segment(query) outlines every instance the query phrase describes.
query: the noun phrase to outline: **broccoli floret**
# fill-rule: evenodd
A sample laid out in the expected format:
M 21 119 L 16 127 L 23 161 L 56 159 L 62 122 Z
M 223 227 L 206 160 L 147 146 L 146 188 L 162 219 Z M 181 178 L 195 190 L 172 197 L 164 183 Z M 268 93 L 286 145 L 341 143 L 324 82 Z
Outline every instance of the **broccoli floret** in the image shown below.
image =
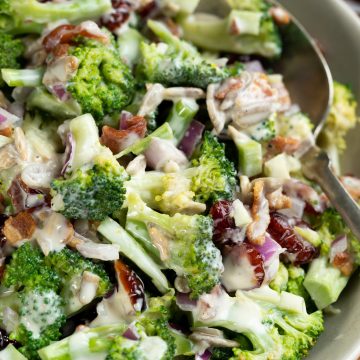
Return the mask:
M 276 135 L 276 116 L 274 115 L 268 119 L 264 121 L 259 124 L 252 126 L 246 129 L 244 132 L 248 135 L 254 140 L 258 142 L 266 142 L 272 140 Z
M 104 268 L 101 264 L 96 264 L 89 259 L 82 257 L 79 253 L 66 248 L 65 248 L 59 252 L 53 252 L 46 256 L 44 261 L 47 266 L 55 271 L 60 276 L 63 288 L 70 288 L 72 283 L 81 277 L 84 271 L 90 272 L 99 276 L 99 287 L 98 285 L 96 296 L 103 296 L 111 289 L 111 282 Z
M 218 141 L 216 137 L 209 132 L 205 132 L 203 141 L 201 145 L 197 156 L 192 162 L 193 167 L 184 171 L 186 177 L 191 176 L 192 182 L 191 190 L 196 194 L 195 199 L 196 201 L 205 202 L 209 201 L 212 202 L 222 199 L 231 199 L 234 193 L 236 182 L 236 172 L 233 163 L 226 158 L 225 151 L 225 146 Z
M 270 7 L 269 3 L 263 0 L 227 0 L 227 2 L 231 8 L 240 10 L 253 11 L 265 11 Z
M 127 200 L 128 206 L 128 212 L 127 216 L 129 220 L 137 221 L 146 225 L 150 236 L 153 240 L 155 245 L 161 246 L 161 259 L 166 267 L 173 270 L 186 279 L 193 298 L 197 297 L 203 293 L 208 292 L 218 283 L 223 266 L 221 256 L 219 251 L 212 242 L 212 221 L 208 216 L 196 215 L 191 216 L 187 215 L 177 214 L 171 217 L 165 214 L 161 214 L 147 207 L 137 194 L 130 193 Z
M 23 345 L 19 350 L 29 359 L 38 359 L 37 350 L 59 339 L 61 335 L 60 329 L 65 322 L 66 318 L 64 313 L 63 300 L 58 294 L 52 290 L 44 290 L 34 289 L 36 290 L 22 292 L 20 296 L 21 301 L 19 325 L 10 335 L 11 339 L 18 341 Z
M 201 14 L 196 14 L 180 19 L 185 39 L 204 49 L 215 51 L 223 51 L 242 54 L 255 54 L 271 58 L 280 56 L 282 51 L 282 42 L 280 34 L 275 24 L 270 15 L 265 12 L 257 12 L 232 10 L 228 17 L 222 18 L 212 15 L 204 16 Z M 238 33 L 233 32 L 238 27 Z
M 275 277 L 273 279 L 269 284 L 270 288 L 280 293 L 282 291 L 288 290 L 287 289 L 287 285 L 289 277 L 288 270 L 284 264 L 280 262 L 278 270 Z
M 2 281 L 2 285 L 8 288 L 13 286 L 18 290 L 24 289 L 24 287 L 28 289 L 41 288 L 51 289 L 56 291 L 60 285 L 60 279 L 55 270 L 45 264 L 44 256 L 40 249 L 33 246 L 28 242 L 27 242 L 16 250 L 12 255 L 10 262 L 6 267 L 6 270 Z
M 123 167 L 121 167 L 112 155 L 111 151 L 100 144 L 97 127 L 91 115 L 84 115 L 74 119 L 70 123 L 70 130 L 75 142 L 74 158 L 68 173 L 64 178 L 56 179 L 51 183 L 52 208 L 70 218 L 96 220 L 103 220 L 108 215 L 121 208 L 125 195 L 124 182 L 128 177 Z
M 303 141 L 312 137 L 313 135 L 312 133 L 314 125 L 311 122 L 310 118 L 306 115 L 300 112 L 289 115 L 279 115 L 276 119 L 277 135 L 285 137 L 289 137 Z
M 44 24 L 64 19 L 75 22 L 82 20 L 87 20 L 93 18 L 97 18 L 111 9 L 111 0 L 74 0 L 58 3 L 51 2 L 41 3 L 36 0 L 0 0 L 0 29 L 20 33 L 26 33 L 31 32 L 40 33 Z
M 278 293 L 266 287 L 262 288 L 247 292 L 237 291 L 235 297 L 231 297 L 223 290 L 218 288 L 210 294 L 202 296 L 201 307 L 199 304 L 192 312 L 195 327 L 205 326 L 210 327 L 220 327 L 244 335 L 251 343 L 252 349 L 243 349 L 240 343 L 238 348 L 233 349 L 234 356 L 230 360 L 241 359 L 253 360 L 268 359 L 299 359 L 307 354 L 309 349 L 313 346 L 317 338 L 323 330 L 323 319 L 321 311 L 310 314 L 306 312 L 303 298 L 284 292 Z M 213 316 L 209 317 L 202 311 L 204 302 L 208 305 L 207 309 Z
M 79 66 L 75 76 L 71 80 L 67 89 L 71 93 L 73 97 L 80 105 L 82 109 L 82 113 L 91 113 L 99 124 L 101 123 L 105 115 L 110 115 L 121 110 L 130 103 L 134 94 L 134 79 L 128 66 L 123 63 L 118 53 L 114 48 L 101 44 L 100 42 L 88 40 L 69 51 L 74 56 L 79 60 Z
M 356 113 L 357 103 L 352 90 L 347 86 L 337 82 L 334 82 L 334 97 L 332 105 L 322 133 L 321 144 L 325 146 L 330 145 L 334 145 L 340 152 L 346 149 L 346 145 L 345 137 L 349 130 L 355 127 L 358 120 Z
M 201 88 L 205 88 L 211 83 L 218 83 L 229 75 L 227 71 L 219 67 L 215 64 L 203 58 L 194 47 L 171 34 L 164 24 L 154 21 L 148 21 L 148 25 L 153 32 L 158 36 L 163 43 L 157 44 L 148 44 L 144 42 L 141 45 L 141 50 L 142 58 L 139 67 L 139 72 L 145 77 L 148 82 L 156 83 L 160 83 L 166 86 L 192 86 Z
M 16 39 L 11 35 L 1 32 L 0 33 L 0 69 L 5 69 L 7 68 L 16 69 L 20 68 L 20 59 L 22 55 L 24 50 L 24 46 L 20 39 Z M 0 87 L 4 86 L 4 81 L 0 75 Z M 1 11 L 0 13 L 0 23 L 1 21 Z

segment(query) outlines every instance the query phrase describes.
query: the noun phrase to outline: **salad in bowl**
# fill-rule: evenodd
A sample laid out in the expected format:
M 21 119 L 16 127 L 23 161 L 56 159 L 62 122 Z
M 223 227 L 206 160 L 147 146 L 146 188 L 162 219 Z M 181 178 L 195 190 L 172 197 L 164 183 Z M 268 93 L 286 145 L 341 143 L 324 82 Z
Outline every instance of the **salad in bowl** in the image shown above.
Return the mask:
M 197 12 L 198 0 L 163 0 L 159 1 L 103 0 L 35 1 L 5 0 L 0 3 L 0 360 L 169 360 L 173 359 L 220 360 L 297 360 L 306 356 L 324 329 L 324 315 L 336 312 L 334 304 L 360 263 L 360 245 L 320 188 L 303 175 L 299 158 L 315 141 L 311 119 L 294 103 L 281 74 L 274 73 L 270 64 L 282 54 L 283 47 L 279 28 L 292 22 L 286 11 L 261 0 L 228 0 L 229 12 L 222 17 Z M 357 124 L 356 103 L 349 87 L 336 82 L 333 104 L 318 143 L 330 153 L 343 184 L 356 201 L 360 200 L 360 179 L 340 175 L 336 158 L 346 148 L 345 134 Z

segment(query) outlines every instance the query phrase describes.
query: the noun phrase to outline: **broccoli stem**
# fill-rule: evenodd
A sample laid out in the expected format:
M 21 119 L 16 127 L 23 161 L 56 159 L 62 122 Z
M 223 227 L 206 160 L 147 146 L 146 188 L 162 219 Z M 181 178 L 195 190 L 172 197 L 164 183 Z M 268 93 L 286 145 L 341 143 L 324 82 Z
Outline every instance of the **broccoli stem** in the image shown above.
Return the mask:
M 66 101 L 62 101 L 49 93 L 45 89 L 41 88 L 35 88 L 33 92 L 30 95 L 27 102 L 27 109 L 37 109 L 42 110 L 47 113 L 53 116 L 58 118 L 65 119 L 73 118 L 81 114 L 81 109 L 78 103 L 72 99 Z
M 174 104 L 168 117 L 167 121 L 171 128 L 173 132 L 174 136 L 174 142 L 177 146 L 184 136 L 191 122 L 198 111 L 199 107 L 194 99 L 189 99 L 185 98 L 178 101 Z
M 160 292 L 164 293 L 168 291 L 169 288 L 167 280 L 165 276 L 161 271 L 159 266 L 146 252 L 129 233 L 113 220 L 110 218 L 106 218 L 100 225 L 97 230 L 112 243 L 120 246 L 120 252 L 122 253 L 132 261 L 151 278 L 154 284 Z
M 189 14 L 193 13 L 196 9 L 200 2 L 200 0 L 163 0 L 164 6 L 169 6 L 175 8 L 178 12 L 183 13 Z
M 131 67 L 135 65 L 139 60 L 141 55 L 140 46 L 141 42 L 146 40 L 140 33 L 140 32 L 132 28 L 130 28 L 125 31 L 121 33 L 118 37 L 118 48 L 121 59 L 125 62 Z
M 25 1 L 15 0 L 11 2 L 11 7 L 15 12 L 17 16 L 26 20 L 31 20 L 38 23 L 46 23 L 64 19 L 70 22 L 90 19 L 99 17 L 111 9 L 111 0 L 75 0 L 57 3 L 51 2 L 41 3 L 36 0 L 29 0 Z
M 42 80 L 44 72 L 44 68 L 40 68 L 36 69 L 1 69 L 1 74 L 3 79 L 9 87 L 16 87 L 20 86 L 33 87 L 39 86 L 42 84 Z
M 27 360 L 25 356 L 24 356 L 11 344 L 4 349 L 5 350 L 0 351 L 0 359 L 3 360 Z
M 94 344 L 94 339 L 104 340 L 111 340 L 116 336 L 122 335 L 128 325 L 120 324 L 113 324 L 95 328 L 91 328 L 72 335 L 43 348 L 38 351 L 41 360 L 67 360 L 75 358 L 74 349 L 77 354 L 87 355 L 90 357 L 103 350 L 103 346 L 97 348 Z M 78 340 L 77 338 L 80 333 L 80 337 Z M 106 355 L 103 357 L 98 358 L 105 358 Z
M 166 140 L 173 140 L 174 136 L 171 128 L 169 124 L 165 123 L 162 125 L 157 129 L 149 135 L 143 139 L 142 139 L 130 146 L 125 149 L 119 153 L 115 155 L 115 158 L 120 158 L 127 154 L 132 153 L 136 155 L 140 154 L 147 149 L 153 137 L 154 138 L 155 137 Z

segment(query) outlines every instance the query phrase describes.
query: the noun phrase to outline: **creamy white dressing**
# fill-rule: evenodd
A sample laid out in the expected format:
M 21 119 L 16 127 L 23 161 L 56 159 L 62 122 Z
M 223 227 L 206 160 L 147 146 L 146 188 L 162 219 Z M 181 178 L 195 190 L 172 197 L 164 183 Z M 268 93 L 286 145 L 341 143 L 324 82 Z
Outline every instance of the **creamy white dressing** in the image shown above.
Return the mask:
M 165 354 L 167 350 L 167 345 L 165 341 L 161 338 L 156 336 L 152 337 L 145 338 L 140 342 L 139 347 L 142 351 L 144 355 L 144 359 L 147 360 L 157 360 L 162 359 Z

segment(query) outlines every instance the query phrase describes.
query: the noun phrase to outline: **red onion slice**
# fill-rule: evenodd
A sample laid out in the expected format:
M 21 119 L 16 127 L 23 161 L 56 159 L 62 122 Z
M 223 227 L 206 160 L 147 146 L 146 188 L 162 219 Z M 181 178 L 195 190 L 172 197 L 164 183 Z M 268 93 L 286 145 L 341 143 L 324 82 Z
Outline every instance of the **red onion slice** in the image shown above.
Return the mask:
M 197 305 L 197 301 L 195 300 L 190 299 L 189 294 L 183 293 L 178 292 L 176 295 L 176 302 L 179 308 L 183 311 L 191 311 L 195 309 Z
M 47 87 L 50 92 L 54 95 L 60 100 L 62 101 L 66 101 L 70 99 L 70 97 L 71 97 L 69 93 L 66 89 L 65 85 L 61 83 L 58 83 Z
M 63 175 L 71 170 L 72 165 L 74 158 L 75 153 L 75 149 L 76 143 L 75 145 L 75 140 L 71 132 L 68 132 L 66 136 L 66 142 L 65 140 L 66 145 L 65 154 L 65 160 L 64 165 L 61 171 L 61 175 L 63 176 Z
M 179 149 L 183 151 L 186 155 L 187 157 L 191 157 L 196 147 L 200 141 L 201 141 L 203 132 L 205 128 L 205 126 L 201 123 L 199 121 L 193 120 L 190 124 L 184 136 L 179 145 Z
M 131 340 L 139 340 L 140 338 L 140 337 L 135 327 L 131 323 L 127 329 L 122 335 L 123 337 L 128 339 Z
M 261 62 L 257 60 L 252 60 L 254 61 L 251 61 L 244 63 L 244 70 L 248 72 L 252 72 L 265 73 L 264 67 L 262 66 Z
M 336 256 L 337 255 L 343 253 L 348 249 L 348 244 L 347 237 L 346 235 L 342 235 L 338 237 L 332 242 L 330 249 L 330 261 L 332 264 L 334 260 Z
M 120 117 L 119 126 L 119 130 L 127 130 L 131 124 L 129 124 L 129 120 L 130 120 L 134 117 L 133 114 L 127 111 L 122 111 Z
M 196 354 L 195 356 L 195 360 L 210 360 L 212 355 L 212 354 L 209 350 L 205 350 L 204 352 L 200 354 Z
M 0 108 L 0 130 L 5 128 L 12 127 L 14 123 L 20 121 L 20 118 L 13 114 L 9 112 L 2 108 Z

